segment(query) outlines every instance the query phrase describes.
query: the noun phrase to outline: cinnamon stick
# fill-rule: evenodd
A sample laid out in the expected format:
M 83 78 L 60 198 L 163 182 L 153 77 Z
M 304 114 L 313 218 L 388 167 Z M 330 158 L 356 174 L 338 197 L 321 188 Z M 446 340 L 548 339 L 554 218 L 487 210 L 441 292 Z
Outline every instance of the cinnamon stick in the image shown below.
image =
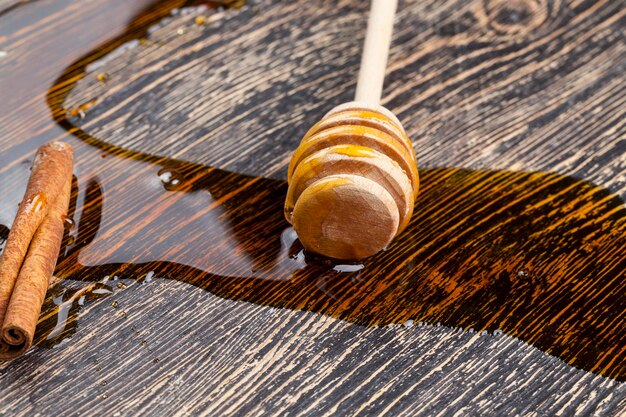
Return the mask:
M 39 148 L 33 163 L 32 171 L 25 194 L 8 237 L 4 252 L 0 260 L 0 359 L 10 359 L 22 354 L 30 348 L 43 301 L 54 271 L 64 231 L 64 223 L 69 204 L 73 166 L 73 150 L 68 144 L 57 142 L 50 142 Z

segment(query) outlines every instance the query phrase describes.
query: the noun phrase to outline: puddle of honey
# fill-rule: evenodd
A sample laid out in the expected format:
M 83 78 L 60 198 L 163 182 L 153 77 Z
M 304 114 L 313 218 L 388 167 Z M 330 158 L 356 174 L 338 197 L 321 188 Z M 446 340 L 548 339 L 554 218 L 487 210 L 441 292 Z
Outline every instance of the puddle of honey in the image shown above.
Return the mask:
M 423 186 L 411 225 L 386 251 L 355 266 L 341 265 L 306 255 L 284 220 L 282 203 L 287 188 L 283 182 L 249 177 L 186 163 L 164 162 L 153 164 L 119 158 L 111 172 L 100 171 L 98 179 L 86 183 L 83 200 L 78 202 L 74 243 L 67 246 L 57 274 L 80 281 L 111 274 L 130 279 L 153 271 L 160 277 L 168 277 L 190 283 L 225 298 L 290 309 L 314 311 L 364 325 L 383 325 L 411 320 L 478 330 L 501 330 L 579 367 L 619 379 L 624 377 L 624 309 L 626 254 L 626 209 L 621 199 L 590 183 L 555 174 L 451 169 L 426 169 L 421 172 Z M 161 181 L 163 169 L 173 172 L 181 181 L 175 190 Z
M 406 231 L 384 252 L 355 265 L 338 264 L 305 254 L 282 215 L 286 184 L 280 181 L 250 177 L 185 162 L 161 159 L 113 148 L 84 133 L 63 118 L 62 99 L 72 85 L 66 80 L 75 68 L 65 73 L 47 97 L 66 141 L 75 146 L 77 166 L 70 214 L 76 224 L 68 230 L 56 274 L 63 278 L 88 281 L 114 275 L 120 279 L 135 278 L 149 273 L 186 282 L 225 298 L 290 309 L 312 311 L 367 326 L 420 321 L 478 330 L 501 330 L 575 366 L 620 380 L 625 380 L 626 328 L 625 324 L 626 210 L 622 199 L 590 183 L 555 174 L 437 168 L 420 170 L 421 188 L 413 218 Z M 80 305 L 70 288 L 65 295 L 51 291 L 42 313 L 37 340 L 48 345 L 76 331 L 74 316 Z M 52 128 L 33 142 L 0 154 L 1 181 L 20 191 L 28 178 L 28 163 L 18 163 L 39 144 L 58 136 L 59 127 Z M 0 233 L 4 235 L 22 191 L 4 195 L 0 207 Z M 59 313 L 71 319 L 59 322 Z

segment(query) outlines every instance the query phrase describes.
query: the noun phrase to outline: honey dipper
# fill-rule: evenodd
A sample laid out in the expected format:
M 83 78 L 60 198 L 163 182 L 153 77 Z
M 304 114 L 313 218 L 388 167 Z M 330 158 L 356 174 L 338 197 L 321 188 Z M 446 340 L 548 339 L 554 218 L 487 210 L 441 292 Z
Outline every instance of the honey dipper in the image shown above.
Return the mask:
M 285 216 L 293 226 L 301 242 L 307 250 L 335 259 L 356 260 L 372 255 L 382 250 L 407 226 L 412 214 L 419 181 L 415 156 L 412 145 L 397 117 L 380 104 L 397 0 L 372 0 L 370 13 L 356 92 L 355 101 L 335 107 L 307 132 L 292 157 L 288 172 L 289 187 L 285 205 Z

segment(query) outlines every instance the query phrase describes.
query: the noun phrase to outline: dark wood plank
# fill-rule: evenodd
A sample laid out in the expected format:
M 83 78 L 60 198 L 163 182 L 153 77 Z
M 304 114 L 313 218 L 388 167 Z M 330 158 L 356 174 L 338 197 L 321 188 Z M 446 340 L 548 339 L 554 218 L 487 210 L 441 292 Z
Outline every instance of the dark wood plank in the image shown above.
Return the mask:
M 172 415 L 258 414 L 519 415 L 618 415 L 626 404 L 626 385 L 589 372 L 595 362 L 578 370 L 559 359 L 500 330 L 480 331 L 399 314 L 408 310 L 384 304 L 391 319 L 372 326 L 357 309 L 341 315 L 340 303 L 357 298 L 344 298 L 347 290 L 368 288 L 368 266 L 361 272 L 329 275 L 321 269 L 309 270 L 301 283 L 260 283 L 247 295 L 223 280 L 208 280 L 203 271 L 149 264 L 126 268 L 125 275 L 139 279 L 104 280 L 105 268 L 80 269 L 80 278 L 100 282 L 103 301 L 92 292 L 81 305 L 69 295 L 86 283 L 68 280 L 52 292 L 41 319 L 40 346 L 22 359 L 0 366 L 3 409 L 12 414 L 153 414 Z M 230 254 L 222 237 L 213 243 L 227 269 L 258 268 L 293 253 L 267 253 L 266 237 L 257 229 L 257 249 L 242 251 L 251 237 L 236 204 L 250 208 L 242 214 L 267 222 L 280 232 L 280 183 L 215 172 L 200 176 L 206 165 L 281 178 L 286 159 L 301 135 L 325 109 L 350 97 L 366 4 L 348 1 L 292 2 L 257 1 L 242 10 L 222 12 L 198 27 L 194 14 L 168 19 L 140 45 L 92 67 L 63 104 L 54 100 L 61 86 L 47 96 L 55 114 L 84 105 L 85 117 L 69 119 L 84 130 L 73 134 L 102 149 L 95 149 L 67 136 L 79 149 L 77 211 L 89 219 L 75 237 L 92 243 L 78 253 L 88 265 L 90 247 L 94 266 L 103 260 L 98 244 L 116 243 L 96 236 L 122 224 L 124 240 L 142 224 L 161 230 L 141 217 L 167 212 L 166 199 L 181 213 L 229 193 L 229 187 L 253 182 L 261 195 L 255 200 L 242 193 L 214 217 L 212 211 L 202 222 L 224 228 L 223 236 L 232 236 Z M 442 208 L 463 207 L 467 223 L 472 206 L 481 214 L 523 189 L 542 184 L 557 184 L 551 191 L 522 191 L 524 204 L 542 206 L 554 195 L 565 195 L 558 211 L 569 213 L 565 225 L 589 212 L 594 233 L 561 235 L 561 246 L 581 239 L 608 268 L 619 268 L 624 226 L 624 129 L 623 124 L 624 4 L 619 2 L 513 2 L 514 9 L 499 9 L 505 2 L 406 2 L 402 3 L 385 102 L 401 116 L 412 136 L 423 166 L 423 230 L 439 230 L 427 213 L 448 193 L 460 197 Z M 46 134 L 25 143 L 23 119 L 6 121 L 0 144 L 4 183 L 1 224 L 9 225 L 15 191 L 28 175 L 28 164 L 14 169 Z M 613 344 L 601 354 L 619 367 L 624 306 L 614 294 L 597 303 L 601 331 L 608 323 Z M 179 188 L 158 182 L 159 171 L 174 166 L 196 179 Z M 114 251 L 125 259 L 152 254 L 142 249 L 145 232 Z M 464 185 L 483 179 L 484 192 L 474 206 L 463 203 Z M 108 144 L 197 163 L 158 160 L 112 148 Z M 126 219 L 107 220 L 112 207 L 125 206 Z M 27 129 L 48 123 L 42 106 Z M 555 174 L 515 172 L 545 170 L 594 181 L 596 185 Z M 400 283 L 413 296 L 420 287 L 420 280 Z M 496 216 L 498 226 L 518 215 L 516 210 Z M 55 295 L 62 311 L 70 310 L 68 323 L 54 306 Z M 424 281 L 439 290 L 445 277 Z M 89 215 L 102 192 L 105 205 Z M 186 283 L 161 279 L 161 270 Z M 599 249 L 585 238 L 593 235 L 602 242 Z M 41 102 L 21 94 L 22 105 Z M 537 256 L 552 263 L 548 248 Z M 534 281 L 521 295 L 542 287 Z M 104 86 L 96 77 L 102 72 L 109 77 Z M 475 168 L 514 170 L 489 173 Z M 297 304 L 320 299 L 321 306 Z M 319 40 L 340 39 L 334 50 L 331 43 Z M 459 317 L 470 318 L 465 305 Z M 559 324 L 585 322 L 556 319 Z M 546 212 L 546 222 L 559 220 Z M 568 208 L 568 200 L 584 207 Z M 617 314 L 603 312 L 609 304 Z M 63 129 L 46 128 L 62 136 Z M 283 235 L 287 248 L 292 237 Z M 386 265 L 398 265 L 393 256 Z
M 460 415 L 534 416 L 569 415 L 618 416 L 623 408 L 626 391 L 623 384 L 578 370 L 507 335 L 455 330 L 446 327 L 419 323 L 379 327 L 362 327 L 314 313 L 271 308 L 223 299 L 185 284 L 154 277 L 151 282 L 123 281 L 129 286 L 100 301 L 88 301 L 71 329 L 72 337 L 50 349 L 37 349 L 24 357 L 0 368 L 3 411 L 10 413 L 53 415 L 162 415 L 378 415 L 409 416 Z
M 549 170 L 596 182 L 624 197 L 626 192 L 626 161 L 621 157 L 626 151 L 624 97 L 626 65 L 625 10 L 623 2 L 608 1 L 566 2 L 533 2 L 462 1 L 430 2 L 407 1 L 401 3 L 383 103 L 399 115 L 413 141 L 420 166 L 452 166 L 478 169 Z M 98 139 L 128 149 L 204 164 L 248 174 L 285 178 L 289 156 L 308 128 L 333 106 L 352 99 L 367 2 L 316 2 L 284 4 L 270 1 L 212 16 L 204 26 L 195 25 L 193 16 L 176 17 L 155 30 L 144 44 L 131 49 L 101 69 L 88 73 L 64 103 L 69 109 L 96 100 L 83 119 L 73 121 Z M 110 79 L 104 87 L 95 77 L 104 70 Z
M 395 90 L 421 94 L 423 80 L 433 80 L 427 91 L 449 94 L 446 85 L 461 91 L 450 105 L 464 115 L 489 110 L 453 135 L 441 129 L 416 135 L 438 145 L 425 145 L 427 166 L 447 165 L 450 158 L 463 168 L 502 167 L 512 171 L 422 169 L 423 189 L 413 223 L 387 253 L 370 260 L 360 278 L 374 285 L 347 290 L 338 303 L 282 295 L 312 293 L 307 287 L 320 272 L 316 269 L 301 273 L 299 263 L 281 259 L 279 241 L 281 192 L 264 183 L 239 192 L 245 181 L 213 174 L 182 187 L 190 190 L 207 189 L 215 200 L 207 200 L 205 218 L 199 205 L 188 209 L 181 193 L 170 211 L 157 206 L 140 208 L 147 213 L 164 211 L 140 229 L 127 220 L 123 229 L 118 224 L 132 198 L 119 193 L 115 205 L 99 214 L 101 242 L 97 239 L 81 253 L 84 264 L 136 263 L 166 260 L 224 277 L 309 276 L 265 291 L 273 296 L 257 297 L 259 289 L 253 284 L 198 283 L 206 289 L 230 297 L 268 304 L 311 309 L 366 324 L 416 319 L 482 329 L 501 329 L 575 365 L 598 371 L 609 365 L 588 365 L 598 357 L 622 369 L 611 357 L 624 349 L 622 332 L 604 331 L 602 322 L 623 322 L 621 274 L 624 242 L 622 130 L 624 45 L 616 33 L 625 12 L 613 3 L 599 2 L 577 10 L 575 3 L 549 3 L 535 10 L 530 3 L 510 5 L 491 3 L 444 3 L 433 9 L 424 3 L 405 2 L 398 23 L 400 29 L 390 67 L 406 73 Z M 197 13 L 172 17 L 153 29 L 150 38 L 91 66 L 65 103 L 73 122 L 95 140 L 135 150 L 243 171 L 282 176 L 285 161 L 298 142 L 295 126 L 272 117 L 311 120 L 322 112 L 313 95 L 349 94 L 356 63 L 345 62 L 346 55 L 358 62 L 358 43 L 349 34 L 358 33 L 365 11 L 363 3 L 327 3 L 289 7 L 269 1 L 256 3 L 245 9 L 208 15 L 208 27 L 196 24 Z M 456 114 L 427 96 L 411 109 L 406 125 L 422 127 L 421 118 Z M 233 259 L 227 223 L 219 231 L 202 225 L 220 223 L 227 216 L 241 247 L 256 260 Z M 523 174 L 536 167 L 597 181 L 618 195 L 550 174 Z M 585 314 L 592 299 L 605 299 L 604 294 L 613 294 L 602 311 L 618 311 L 617 315 Z M 572 159 L 572 155 L 589 155 L 592 159 L 602 152 L 587 153 L 588 146 L 606 148 L 606 165 Z M 619 103 L 572 121 L 567 114 L 606 101 Z M 211 246 L 213 253 L 202 258 L 175 244 L 183 237 L 197 247 Z M 212 218 L 210 207 L 231 191 L 241 196 L 223 204 L 226 216 Z M 503 25 L 496 20 L 527 13 L 528 23 Z M 184 211 L 197 220 L 185 227 L 169 221 Z M 416 78 L 417 65 L 411 58 L 438 63 Z M 405 28 L 424 28 L 419 43 L 401 31 Z M 561 63 L 563 42 L 580 56 L 569 55 L 567 68 Z M 196 177 L 203 167 L 178 167 L 165 174 L 188 170 Z M 468 23 L 452 37 L 441 25 L 459 26 Z M 216 134 L 207 135 L 201 122 L 214 123 Z M 314 80 L 333 78 L 335 84 L 320 87 Z M 403 302 L 391 303 L 397 299 L 422 300 L 418 307 Z M 142 241 L 130 239 L 128 229 L 134 229 Z M 493 90 L 494 72 L 503 78 Z M 543 144 L 563 151 L 548 154 Z M 424 108 L 434 107 L 434 115 L 424 116 Z M 620 376 L 621 370 L 605 371 L 605 375 Z M 582 52 L 598 50 L 593 60 Z M 448 120 L 435 119 L 437 126 L 447 126 Z M 179 268 L 177 279 L 190 281 Z M 600 210 L 595 201 L 611 202 Z M 400 281 L 413 292 L 398 290 Z M 316 57 L 301 62 L 293 56 Z M 533 276 L 529 288 L 522 277 Z M 320 41 L 337 37 L 337 43 Z M 126 190 L 138 196 L 137 187 Z M 605 116 L 618 125 L 604 123 Z M 468 143 L 481 152 L 467 150 Z M 603 39 L 598 46 L 589 39 Z M 481 309 L 472 307 L 480 299 Z

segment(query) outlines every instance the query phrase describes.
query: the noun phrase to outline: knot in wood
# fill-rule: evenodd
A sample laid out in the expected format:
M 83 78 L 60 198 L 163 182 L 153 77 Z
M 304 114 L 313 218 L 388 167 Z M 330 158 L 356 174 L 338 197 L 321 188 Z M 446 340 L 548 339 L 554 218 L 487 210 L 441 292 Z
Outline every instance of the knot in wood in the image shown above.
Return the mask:
M 540 27 L 545 23 L 548 18 L 552 4 L 552 0 L 483 0 L 483 10 L 489 27 L 499 34 L 520 37 L 526 36 Z

